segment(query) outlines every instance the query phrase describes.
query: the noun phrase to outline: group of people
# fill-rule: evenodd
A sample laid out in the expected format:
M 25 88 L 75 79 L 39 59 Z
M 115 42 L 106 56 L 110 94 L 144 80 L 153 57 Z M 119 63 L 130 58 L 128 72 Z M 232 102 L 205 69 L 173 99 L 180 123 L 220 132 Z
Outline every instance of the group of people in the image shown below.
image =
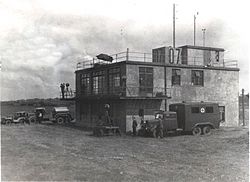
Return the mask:
M 71 88 L 69 89 L 70 84 L 68 83 L 64 84 L 66 83 L 61 83 L 60 85 L 62 97 L 63 100 L 66 96 L 66 99 L 69 95 L 69 97 L 73 96 L 73 92 L 72 92 Z
M 156 128 L 156 130 L 158 134 L 159 137 L 160 135 L 160 138 L 163 138 L 163 124 L 161 116 L 159 116 L 158 119 L 159 120 L 158 124 Z M 132 124 L 133 136 L 136 136 L 137 134 L 137 128 L 138 124 L 136 120 L 135 116 L 132 116 Z M 144 120 L 142 116 L 141 118 L 141 126 L 143 125 L 145 121 Z

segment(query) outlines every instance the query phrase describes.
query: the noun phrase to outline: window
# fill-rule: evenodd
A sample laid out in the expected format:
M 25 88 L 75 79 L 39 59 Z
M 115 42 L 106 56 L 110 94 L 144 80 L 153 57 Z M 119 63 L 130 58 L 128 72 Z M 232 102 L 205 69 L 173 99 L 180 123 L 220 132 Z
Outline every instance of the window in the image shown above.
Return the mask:
M 191 78 L 192 82 L 192 85 L 196 85 L 203 86 L 204 85 L 203 81 L 204 83 L 203 75 L 203 71 L 197 70 L 192 70 Z
M 200 113 L 199 108 L 200 107 L 191 107 L 191 112 L 194 113 Z
M 220 58 L 219 53 L 219 51 L 217 51 L 216 50 L 215 55 L 216 62 L 219 62 L 219 56 Z
M 180 85 L 181 79 L 181 70 L 179 69 L 172 69 L 172 85 Z
M 87 73 L 83 74 L 81 74 L 81 92 L 85 95 L 91 94 L 90 93 L 90 75 Z
M 113 68 L 109 70 L 109 92 L 112 93 L 116 93 L 120 91 L 120 68 Z
M 142 93 L 153 93 L 153 68 L 147 67 L 140 67 L 139 70 L 139 92 Z
M 104 71 L 99 71 L 94 73 L 93 74 L 93 94 L 103 94 L 105 89 L 105 78 Z
M 213 107 L 206 107 L 205 112 L 208 113 L 213 113 Z

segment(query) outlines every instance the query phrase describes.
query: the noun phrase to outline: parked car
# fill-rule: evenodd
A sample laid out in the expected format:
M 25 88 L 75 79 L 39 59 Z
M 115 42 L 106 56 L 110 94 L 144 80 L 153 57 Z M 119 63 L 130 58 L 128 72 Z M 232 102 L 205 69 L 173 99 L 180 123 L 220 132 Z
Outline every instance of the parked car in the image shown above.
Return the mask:
M 1 119 L 1 124 L 3 124 L 8 125 L 12 123 L 13 119 L 13 117 L 11 116 L 3 116 Z
M 4 124 L 12 124 L 12 123 L 16 124 L 20 123 L 24 124 L 26 123 L 30 124 L 29 117 L 29 116 L 28 112 L 24 111 L 20 111 L 15 113 L 14 114 L 13 116 L 9 116 L 1 118 L 1 123 Z

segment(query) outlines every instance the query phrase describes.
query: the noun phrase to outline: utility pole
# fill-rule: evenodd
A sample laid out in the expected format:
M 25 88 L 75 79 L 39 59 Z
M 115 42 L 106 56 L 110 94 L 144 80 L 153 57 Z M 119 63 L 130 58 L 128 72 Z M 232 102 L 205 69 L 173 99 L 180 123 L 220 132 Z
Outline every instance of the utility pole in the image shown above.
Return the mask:
M 203 47 L 205 47 L 205 33 L 206 29 L 204 28 L 202 29 L 203 35 Z
M 243 122 L 243 126 L 245 126 L 245 114 L 244 101 L 244 89 L 242 89 L 242 111 L 243 115 L 242 116 Z
M 175 4 L 173 4 L 173 48 L 175 48 Z
M 196 44 L 196 15 L 198 15 L 198 11 L 194 16 L 194 47 Z

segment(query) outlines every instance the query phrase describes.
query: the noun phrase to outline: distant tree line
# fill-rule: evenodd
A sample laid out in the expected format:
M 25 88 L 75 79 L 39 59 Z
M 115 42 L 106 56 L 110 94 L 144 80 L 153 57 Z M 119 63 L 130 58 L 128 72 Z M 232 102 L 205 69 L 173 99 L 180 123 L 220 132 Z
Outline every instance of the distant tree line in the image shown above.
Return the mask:
M 47 106 L 53 106 L 70 105 L 74 105 L 74 101 L 62 101 L 58 98 L 41 99 L 35 98 L 33 99 L 29 99 L 25 100 L 25 99 L 13 101 L 2 101 L 1 104 L 2 105 L 25 106 L 44 107 Z

